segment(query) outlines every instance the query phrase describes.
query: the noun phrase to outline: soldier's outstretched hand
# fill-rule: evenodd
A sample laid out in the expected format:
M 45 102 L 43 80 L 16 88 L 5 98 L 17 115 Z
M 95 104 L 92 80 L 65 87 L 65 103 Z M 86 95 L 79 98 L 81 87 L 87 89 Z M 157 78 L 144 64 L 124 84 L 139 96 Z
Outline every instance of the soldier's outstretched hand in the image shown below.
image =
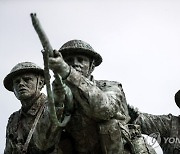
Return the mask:
M 70 71 L 70 67 L 69 66 L 64 60 L 61 54 L 61 53 L 56 50 L 54 50 L 54 57 L 49 57 L 49 65 L 50 69 L 56 73 L 58 73 L 63 79 L 67 77 Z

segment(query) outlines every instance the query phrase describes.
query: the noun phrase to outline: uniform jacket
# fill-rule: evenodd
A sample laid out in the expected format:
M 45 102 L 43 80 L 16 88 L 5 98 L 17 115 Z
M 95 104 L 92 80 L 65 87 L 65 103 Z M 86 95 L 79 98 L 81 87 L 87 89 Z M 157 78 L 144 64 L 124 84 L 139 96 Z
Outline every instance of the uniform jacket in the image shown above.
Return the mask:
M 142 133 L 145 134 L 156 137 L 162 149 L 164 154 L 179 154 L 180 152 L 180 117 L 174 116 L 172 114 L 166 115 L 154 115 L 143 113 L 141 113 L 135 122 L 141 126 Z
M 22 111 L 22 109 L 13 113 L 10 117 L 8 123 L 6 130 L 6 146 L 4 152 L 4 154 L 20 154 L 21 149 L 25 142 L 33 123 L 36 116 L 41 106 L 44 105 L 44 109 L 42 114 L 38 122 L 35 130 L 32 137 L 29 145 L 27 154 L 49 154 L 53 153 L 55 143 L 58 141 L 58 135 L 60 135 L 56 132 L 55 131 L 56 135 L 50 134 L 53 136 L 52 137 L 48 135 L 49 131 L 53 133 L 51 125 L 50 119 L 46 102 L 46 97 L 43 93 L 34 103 L 32 106 L 26 113 Z M 53 137 L 57 135 L 57 138 Z
M 66 81 L 70 88 L 73 94 L 74 98 L 74 111 L 72 112 L 71 119 L 66 128 L 67 132 L 71 135 L 75 145 L 74 146 L 77 153 L 99 154 L 104 153 L 114 153 L 118 154 L 122 153 L 122 144 L 121 140 L 122 138 L 120 129 L 119 124 L 125 124 L 128 122 L 129 118 L 125 96 L 121 84 L 117 82 L 113 81 L 100 80 L 96 81 L 92 79 L 88 79 L 83 76 L 72 68 L 71 67 L 71 72 Z M 118 119 L 119 113 L 127 117 L 123 120 Z

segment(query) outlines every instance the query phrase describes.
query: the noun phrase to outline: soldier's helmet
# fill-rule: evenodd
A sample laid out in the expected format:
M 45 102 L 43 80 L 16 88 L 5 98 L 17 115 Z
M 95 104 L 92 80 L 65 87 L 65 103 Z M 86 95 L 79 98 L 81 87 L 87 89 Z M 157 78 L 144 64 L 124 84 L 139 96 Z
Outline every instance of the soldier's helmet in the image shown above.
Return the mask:
M 180 89 L 177 93 L 176 91 L 175 98 L 174 96 L 176 104 L 180 109 Z
M 15 77 L 22 74 L 27 73 L 32 73 L 43 76 L 44 78 L 44 70 L 40 67 L 35 64 L 36 63 L 28 62 L 22 62 L 20 63 L 19 63 L 13 67 L 9 74 L 5 77 L 3 81 L 4 85 L 5 88 L 10 91 L 13 91 L 13 81 L 14 77 Z
M 82 54 L 88 56 L 88 57 L 93 59 L 94 61 L 95 66 L 99 66 L 101 64 L 102 60 L 102 59 L 101 55 L 96 52 L 95 51 L 89 44 L 81 40 L 71 40 L 67 42 L 63 45 L 62 46 L 59 50 L 59 51 L 62 55 L 64 57 L 67 55 L 78 54 Z

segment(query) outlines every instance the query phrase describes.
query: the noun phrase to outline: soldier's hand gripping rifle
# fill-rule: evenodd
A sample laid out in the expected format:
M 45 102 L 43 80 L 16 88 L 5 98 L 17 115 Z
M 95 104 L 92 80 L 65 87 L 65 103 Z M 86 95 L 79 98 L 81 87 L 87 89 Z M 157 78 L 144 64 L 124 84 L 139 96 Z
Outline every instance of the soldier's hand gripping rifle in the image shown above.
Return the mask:
M 48 105 L 50 112 L 50 117 L 53 123 L 56 127 L 64 127 L 67 123 L 69 121 L 70 117 L 69 115 L 64 117 L 63 119 L 58 119 L 59 116 L 57 117 L 55 105 L 55 102 L 53 94 L 51 87 L 50 79 L 49 64 L 49 57 L 53 57 L 54 56 L 53 49 L 45 33 L 42 28 L 38 19 L 35 13 L 30 13 L 31 17 L 33 26 L 38 35 L 44 50 L 42 51 L 44 62 L 44 73 L 46 86 L 48 101 Z M 72 93 L 68 90 L 66 85 L 64 84 L 60 75 L 54 72 L 54 76 L 56 81 L 56 84 L 60 84 L 59 85 L 67 97 L 67 101 L 71 101 L 72 95 Z M 58 106 L 64 106 L 62 99 L 60 99 Z M 62 118 L 63 111 L 61 111 L 60 115 Z M 60 96 L 58 97 L 62 97 L 64 96 Z

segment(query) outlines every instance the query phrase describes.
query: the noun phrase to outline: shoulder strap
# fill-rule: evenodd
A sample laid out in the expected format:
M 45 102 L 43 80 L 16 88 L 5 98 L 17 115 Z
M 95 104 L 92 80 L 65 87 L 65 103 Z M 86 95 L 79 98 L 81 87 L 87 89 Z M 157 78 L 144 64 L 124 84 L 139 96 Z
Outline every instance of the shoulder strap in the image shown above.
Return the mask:
M 40 108 L 38 113 L 35 119 L 30 131 L 27 138 L 25 143 L 23 147 L 22 153 L 24 154 L 28 152 L 27 151 L 30 141 L 35 130 L 37 124 L 41 116 L 45 106 L 45 104 L 43 104 Z

